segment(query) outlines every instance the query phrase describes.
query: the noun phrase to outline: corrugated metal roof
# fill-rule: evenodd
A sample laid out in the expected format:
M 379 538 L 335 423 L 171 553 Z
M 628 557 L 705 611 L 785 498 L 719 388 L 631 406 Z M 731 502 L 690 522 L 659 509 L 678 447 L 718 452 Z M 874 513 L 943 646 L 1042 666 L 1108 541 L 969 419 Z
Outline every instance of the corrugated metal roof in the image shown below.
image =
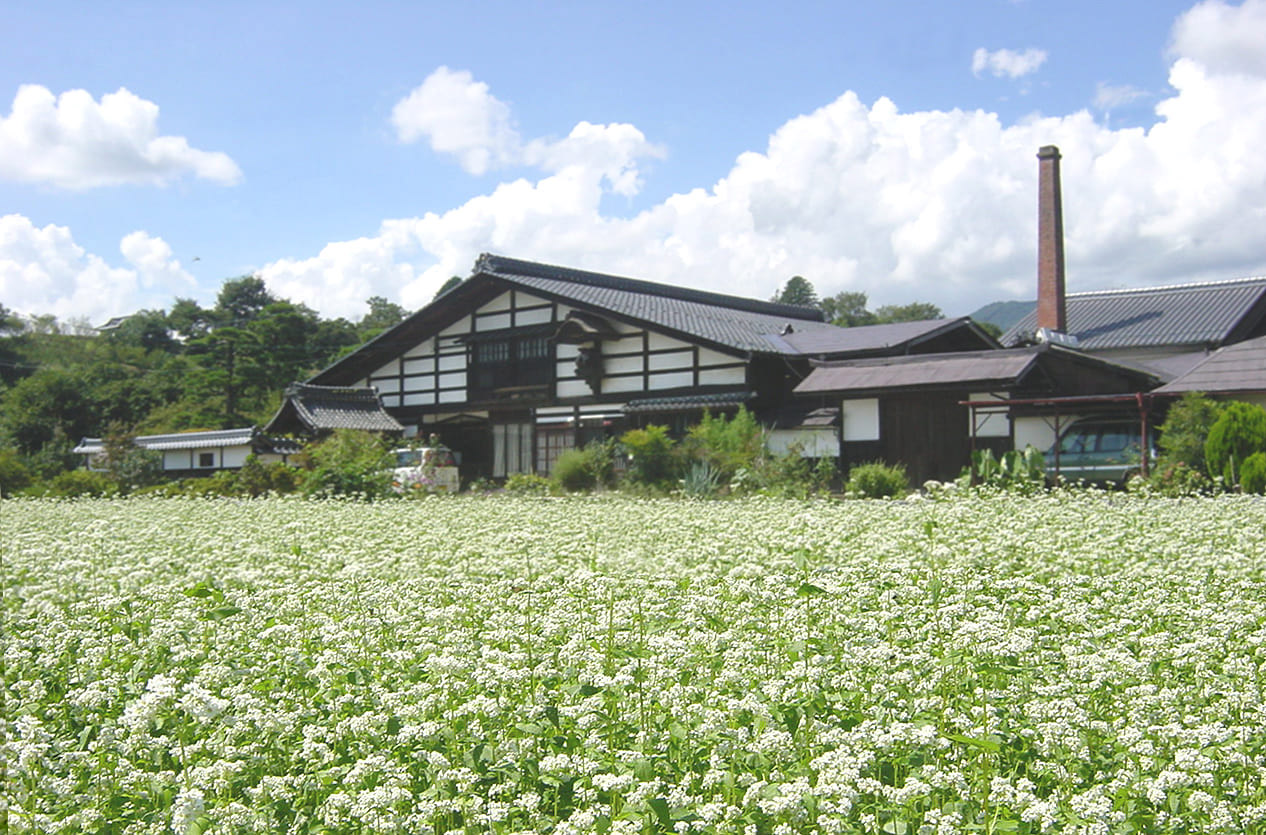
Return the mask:
M 1035 361 L 1040 350 L 1036 347 L 987 351 L 893 357 L 824 365 L 814 369 L 795 389 L 795 394 L 807 394 L 933 386 L 958 387 L 969 383 L 983 385 L 1018 380 Z
M 1158 393 L 1182 393 L 1194 391 L 1209 392 L 1266 392 L 1266 337 L 1260 337 L 1219 349 L 1194 368 L 1158 389 Z
M 1227 281 L 1069 294 L 1066 299 L 1067 328 L 1085 350 L 1156 346 L 1221 345 L 1251 312 L 1260 309 L 1266 294 L 1266 276 Z M 1036 328 L 1036 311 L 1024 317 L 1001 338 L 1004 345 L 1013 345 Z

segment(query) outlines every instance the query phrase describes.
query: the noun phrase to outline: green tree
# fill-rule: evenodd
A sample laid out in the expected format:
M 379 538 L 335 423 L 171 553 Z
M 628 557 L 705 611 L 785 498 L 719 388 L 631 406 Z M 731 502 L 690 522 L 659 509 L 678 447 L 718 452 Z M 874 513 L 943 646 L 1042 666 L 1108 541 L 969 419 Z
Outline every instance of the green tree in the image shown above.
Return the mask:
M 1161 452 L 1158 463 L 1158 471 L 1180 464 L 1199 472 L 1206 472 L 1205 445 L 1210 430 L 1226 408 L 1226 404 L 1211 399 L 1202 393 L 1189 392 L 1171 406 L 1159 430 L 1158 444 Z
M 215 312 L 216 317 L 220 323 L 239 324 L 255 319 L 268 307 L 279 300 L 268 291 L 263 280 L 255 276 L 243 276 L 238 278 L 226 280 L 219 291 Z
M 440 286 L 433 298 L 436 299 L 462 283 L 464 279 L 460 276 L 452 276 Z
M 945 318 L 944 314 L 938 306 L 925 302 L 913 302 L 905 305 L 884 305 L 877 309 L 874 315 L 875 323 L 880 324 L 933 320 Z
M 116 329 L 108 333 L 107 339 L 120 345 L 137 347 L 147 351 L 176 352 L 179 348 L 179 344 L 172 336 L 168 314 L 162 310 L 141 310 L 129 317 Z
M 822 300 L 821 305 L 828 321 L 838 326 L 845 327 L 863 326 L 873 324 L 875 320 L 874 314 L 867 309 L 867 293 L 859 291 L 843 291 Z
M 367 301 L 369 312 L 357 323 L 356 328 L 362 339 L 367 340 L 403 321 L 409 315 L 409 311 L 397 304 L 389 301 L 381 296 L 372 296 Z
M 18 382 L 5 393 L 1 418 L 5 437 L 21 452 L 28 455 L 35 454 L 56 439 L 63 445 L 76 440 L 90 432 L 95 420 L 82 381 L 71 373 L 52 369 L 42 369 Z
M 816 307 L 820 304 L 817 293 L 811 282 L 801 276 L 797 275 L 790 278 L 782 288 L 772 297 L 771 301 L 809 307 Z

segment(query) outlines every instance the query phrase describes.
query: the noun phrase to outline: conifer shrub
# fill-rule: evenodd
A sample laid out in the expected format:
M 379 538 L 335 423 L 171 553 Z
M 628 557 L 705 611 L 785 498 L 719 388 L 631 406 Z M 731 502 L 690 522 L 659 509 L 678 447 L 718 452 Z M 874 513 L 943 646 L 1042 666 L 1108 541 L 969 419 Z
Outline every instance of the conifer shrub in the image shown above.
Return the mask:
M 1257 405 L 1234 401 L 1227 406 L 1210 430 L 1204 449 L 1206 462 L 1211 474 L 1220 474 L 1228 487 L 1239 483 L 1243 462 L 1255 453 L 1266 452 L 1266 410 Z
M 1257 452 L 1245 459 L 1241 467 L 1239 484 L 1243 493 L 1258 494 L 1266 494 L 1266 452 Z

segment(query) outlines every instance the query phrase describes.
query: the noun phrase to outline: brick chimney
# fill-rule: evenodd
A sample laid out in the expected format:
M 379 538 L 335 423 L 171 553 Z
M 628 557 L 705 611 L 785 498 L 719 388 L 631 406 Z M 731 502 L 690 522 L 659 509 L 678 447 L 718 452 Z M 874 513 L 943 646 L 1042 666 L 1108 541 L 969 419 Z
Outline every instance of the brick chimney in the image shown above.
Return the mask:
M 1037 156 L 1039 160 L 1039 192 L 1038 293 L 1036 327 L 1060 333 L 1066 333 L 1065 273 L 1062 212 L 1059 161 L 1061 156 L 1057 147 L 1048 145 L 1040 148 Z

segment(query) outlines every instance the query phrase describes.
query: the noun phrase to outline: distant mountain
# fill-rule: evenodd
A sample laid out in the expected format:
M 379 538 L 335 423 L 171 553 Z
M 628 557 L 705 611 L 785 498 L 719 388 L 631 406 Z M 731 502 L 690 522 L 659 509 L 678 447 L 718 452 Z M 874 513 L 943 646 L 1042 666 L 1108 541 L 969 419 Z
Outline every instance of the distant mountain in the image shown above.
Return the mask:
M 1036 307 L 1036 301 L 996 301 L 982 307 L 969 315 L 976 322 L 986 322 L 994 324 L 1004 332 L 1008 330 Z

